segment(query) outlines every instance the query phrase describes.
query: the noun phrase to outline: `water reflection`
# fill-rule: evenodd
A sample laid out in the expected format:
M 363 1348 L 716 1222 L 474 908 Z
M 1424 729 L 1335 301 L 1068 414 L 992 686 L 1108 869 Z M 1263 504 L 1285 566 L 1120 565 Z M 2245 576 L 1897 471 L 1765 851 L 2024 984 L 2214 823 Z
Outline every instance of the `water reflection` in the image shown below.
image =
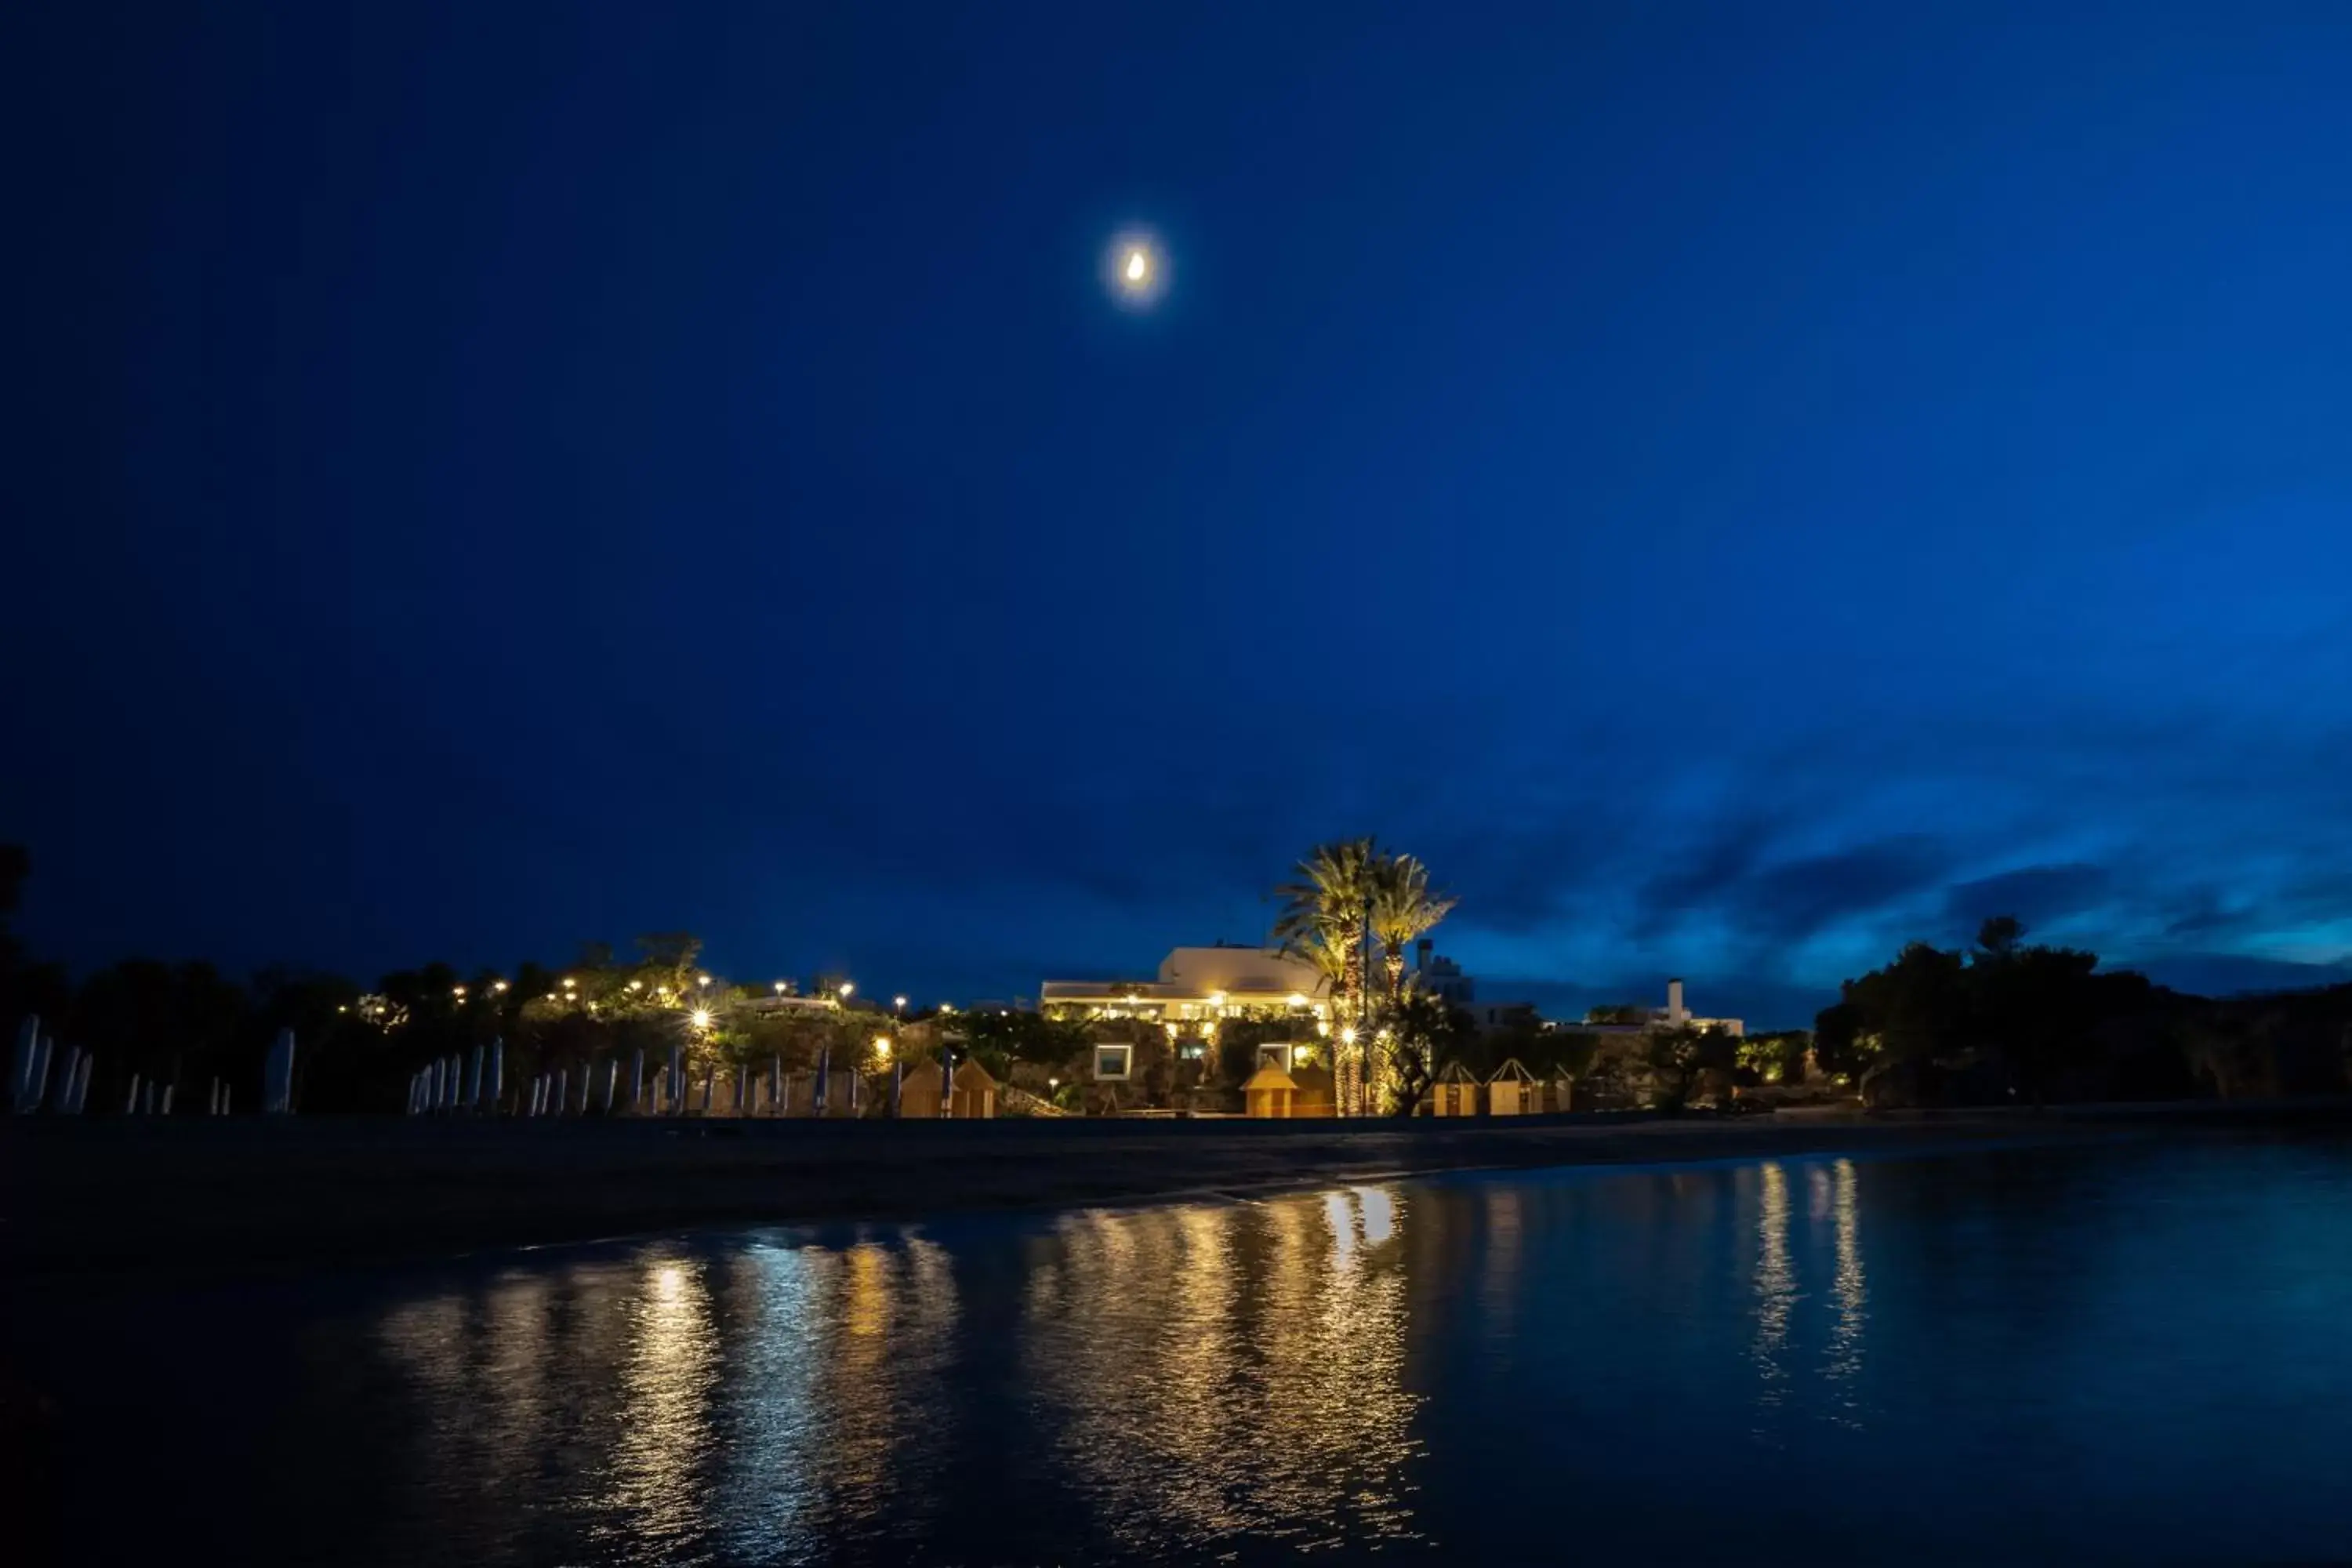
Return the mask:
M 1790 1313 L 1797 1293 L 1787 1245 L 1790 1216 L 1786 1171 L 1775 1161 L 1759 1168 L 1760 1194 L 1758 1216 L 1758 1258 L 1754 1289 L 1757 1300 L 1754 1358 L 1763 1384 L 1758 1402 L 1767 1408 L 1780 1405 L 1788 1373 L 1780 1359 L 1787 1340 Z
M 1832 1328 L 1825 1374 L 1832 1383 L 1840 1407 L 1848 1414 L 1859 1409 L 1855 1386 L 1861 1367 L 1867 1298 L 1859 1234 L 1859 1180 L 1853 1161 L 1840 1158 L 1834 1164 L 1832 1204 L 1835 1232 L 1835 1270 L 1832 1293 L 1837 1313 Z
M 1411 1217 L 1395 1192 L 1360 1188 L 1306 1201 L 1072 1216 L 1056 1229 L 1057 1245 L 1031 1274 L 1024 1326 L 1025 1370 L 1061 1467 L 1127 1552 L 1206 1550 L 1239 1535 L 1308 1547 L 1347 1540 L 1407 1539 L 1414 1532 L 1403 1489 L 1415 1400 L 1403 1385 L 1405 1302 L 1399 1230 Z
M 631 1324 L 629 1347 L 620 1373 L 625 1416 L 616 1434 L 610 1488 L 604 1509 L 612 1529 L 657 1543 L 690 1541 L 702 1523 L 695 1468 L 711 1447 L 709 1394 L 717 1376 L 718 1351 L 701 1267 L 664 1261 L 646 1268 L 625 1310 Z
M 1922 1554 L 1965 1561 L 2145 1556 L 2195 1547 L 2211 1560 L 2330 1555 L 2336 1456 L 2351 1445 L 2352 1160 L 2013 1152 L 1937 1161 L 1797 1160 L 1645 1171 L 1554 1171 L 1358 1186 L 1269 1202 L 675 1240 L 457 1268 L 357 1298 L 289 1285 L 268 1302 L 172 1307 L 203 1361 L 77 1370 L 88 1388 L 127 1380 L 129 1418 L 95 1427 L 90 1486 L 67 1499 L 94 1531 L 90 1561 L 163 1560 L 139 1531 L 208 1531 L 218 1561 L 278 1561 L 299 1540 L 323 1560 L 393 1563 L 1246 1562 L 1438 1555 L 1447 1560 L 1852 1558 L 1937 1521 Z M 137 1323 L 71 1322 L 91 1342 L 144 1346 Z M 2203 1509 L 2213 1485 L 2248 1506 Z M 1835 1478 L 1834 1509 L 1808 1478 Z

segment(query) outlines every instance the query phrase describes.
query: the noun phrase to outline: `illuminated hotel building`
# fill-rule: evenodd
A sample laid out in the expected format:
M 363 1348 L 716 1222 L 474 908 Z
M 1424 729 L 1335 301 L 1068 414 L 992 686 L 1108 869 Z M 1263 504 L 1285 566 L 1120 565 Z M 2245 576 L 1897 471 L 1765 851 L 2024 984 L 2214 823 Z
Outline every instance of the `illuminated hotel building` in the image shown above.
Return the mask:
M 1228 1018 L 1328 1017 L 1328 984 L 1323 975 L 1307 962 L 1258 947 L 1218 946 L 1173 948 L 1160 964 L 1153 982 L 1045 982 L 1040 991 L 1040 1010 L 1052 1016 L 1076 1019 L 1129 1018 L 1162 1024 L 1193 1024 Z

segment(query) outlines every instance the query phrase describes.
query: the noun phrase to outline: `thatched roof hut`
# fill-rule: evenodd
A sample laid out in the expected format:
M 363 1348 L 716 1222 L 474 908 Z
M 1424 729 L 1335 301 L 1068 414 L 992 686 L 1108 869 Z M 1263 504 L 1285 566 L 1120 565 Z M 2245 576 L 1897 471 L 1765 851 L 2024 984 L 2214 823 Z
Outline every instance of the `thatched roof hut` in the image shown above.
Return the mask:
M 1507 1059 L 1490 1076 L 1486 1085 L 1487 1112 L 1495 1116 L 1511 1116 L 1538 1113 L 1542 1109 L 1540 1086 L 1530 1072 L 1516 1058 Z
M 1299 1087 L 1289 1074 L 1270 1061 L 1259 1068 L 1243 1086 L 1247 1116 L 1256 1119 L 1289 1119 Z
M 1430 1092 L 1431 1115 L 1443 1117 L 1471 1117 L 1479 1113 L 1478 1081 L 1459 1060 L 1449 1061 L 1438 1073 Z

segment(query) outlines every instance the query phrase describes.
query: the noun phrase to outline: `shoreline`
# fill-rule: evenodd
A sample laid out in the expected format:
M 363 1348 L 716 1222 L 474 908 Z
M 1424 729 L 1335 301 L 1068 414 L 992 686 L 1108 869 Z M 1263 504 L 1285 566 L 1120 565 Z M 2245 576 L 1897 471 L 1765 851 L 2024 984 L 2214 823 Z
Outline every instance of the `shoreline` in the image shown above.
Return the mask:
M 914 1222 L 949 1215 L 1245 1199 L 1321 1186 L 1471 1172 L 1932 1151 L 2251 1129 L 2352 1128 L 2352 1103 L 2333 1100 L 2238 1105 L 2200 1103 L 1887 1114 L 1778 1114 L 1733 1119 L 1616 1114 L 1412 1123 L 1003 1121 L 985 1122 L 427 1121 L 411 1119 L 43 1121 L 0 1125 L 0 1262 L 19 1283 L 135 1278 L 203 1278 L 387 1264 L 737 1226 Z

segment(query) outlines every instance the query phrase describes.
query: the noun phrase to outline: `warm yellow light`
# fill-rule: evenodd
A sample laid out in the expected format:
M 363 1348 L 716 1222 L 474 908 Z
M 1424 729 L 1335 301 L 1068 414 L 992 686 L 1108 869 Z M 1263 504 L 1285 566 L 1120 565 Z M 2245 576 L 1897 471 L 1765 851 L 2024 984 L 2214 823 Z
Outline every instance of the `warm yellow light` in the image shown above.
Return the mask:
M 851 995 L 855 990 L 854 984 L 845 981 L 838 985 L 837 990 L 838 995 L 845 1000 Z
M 891 1053 L 893 1043 L 889 1036 L 878 1035 L 873 1039 L 873 1047 L 877 1056 L 887 1060 Z
M 894 1008 L 904 1009 L 908 1004 L 908 997 L 902 994 L 894 997 L 893 1001 Z
M 786 983 L 781 980 L 774 983 L 773 987 L 775 994 L 781 996 L 786 992 Z
M 462 985 L 453 987 L 453 995 L 459 997 L 463 997 L 466 994 L 466 987 Z
M 1149 270 L 1149 258 L 1146 252 L 1139 247 L 1129 251 L 1124 271 L 1125 279 L 1131 284 L 1139 284 L 1146 279 Z
M 634 980 L 628 984 L 628 989 L 633 992 L 641 990 L 643 986 L 643 981 Z
M 711 982 L 711 976 L 707 973 L 698 975 L 698 984 L 707 987 Z
M 1308 999 L 1302 994 L 1294 993 L 1289 994 L 1286 1000 L 1287 1005 L 1294 1007 L 1306 1006 Z
M 562 982 L 563 987 L 569 989 L 575 987 L 576 982 L 572 977 L 564 977 Z
M 496 992 L 502 993 L 509 989 L 509 983 L 500 980 L 494 983 L 492 989 Z
M 1343 1044 L 1353 1044 L 1357 1037 L 1357 1031 L 1350 1026 L 1341 1030 L 1340 1037 Z
M 1211 1005 L 1221 1007 L 1226 1003 L 1226 994 L 1222 991 L 1216 991 L 1210 994 L 1207 999 Z
M 691 1015 L 691 1021 L 698 1028 L 708 1027 L 711 1021 L 711 1014 L 706 1009 L 696 1009 Z

